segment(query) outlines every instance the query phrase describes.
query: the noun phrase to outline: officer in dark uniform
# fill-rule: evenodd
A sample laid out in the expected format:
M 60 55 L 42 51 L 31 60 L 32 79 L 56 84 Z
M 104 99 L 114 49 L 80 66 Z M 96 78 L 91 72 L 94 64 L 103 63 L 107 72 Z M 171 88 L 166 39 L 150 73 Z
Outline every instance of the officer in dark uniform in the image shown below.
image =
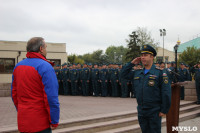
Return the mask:
M 106 68 L 106 64 L 103 64 L 102 69 L 101 69 L 99 74 L 99 78 L 101 85 L 101 94 L 102 92 L 101 96 L 103 97 L 106 97 L 108 94 L 108 70 Z
M 135 88 L 136 93 L 136 97 L 138 105 L 137 107 L 138 113 L 138 117 L 139 123 L 143 133 L 161 133 L 161 118 L 167 113 L 168 113 L 171 103 L 171 87 L 168 81 L 168 78 L 166 73 L 165 73 L 154 65 L 153 62 L 154 58 L 157 54 L 155 49 L 149 45 L 144 45 L 142 48 L 141 52 L 141 56 L 136 58 L 133 60 L 123 68 L 121 76 L 126 79 L 130 79 L 134 80 L 133 84 Z M 139 63 L 141 61 L 144 67 L 142 70 L 139 70 L 131 71 L 133 66 Z
M 69 76 L 71 83 L 71 87 L 72 95 L 74 96 L 78 95 L 78 85 L 79 73 L 77 69 L 76 68 L 76 64 L 73 64 L 72 68 L 69 72 Z
M 194 80 L 195 79 L 196 90 L 197 96 L 197 100 L 196 104 L 200 104 L 200 62 L 199 60 L 198 64 L 194 65 L 195 66 L 191 68 L 191 72 L 195 74 Z
M 133 81 L 135 80 L 130 80 L 132 79 L 128 80 L 129 81 L 128 86 L 129 93 L 131 94 L 130 97 L 132 98 L 136 98 L 135 93 L 135 89 L 133 85 Z M 133 66 L 131 72 L 138 69 L 137 65 L 138 66 L 138 63 L 136 66 L 135 64 L 134 67 Z M 127 65 L 127 64 L 126 63 L 126 65 Z
M 90 88 L 89 90 L 90 75 L 90 69 L 88 68 L 86 63 L 84 63 L 83 68 L 80 74 L 80 78 L 82 86 L 83 97 L 84 96 L 89 96 L 89 92 Z
M 165 63 L 164 62 L 160 62 L 160 67 L 163 71 L 165 68 Z
M 113 67 L 112 71 L 111 69 L 111 74 L 110 78 L 112 87 L 112 97 L 119 97 L 119 69 L 118 69 L 116 64 L 114 64 Z
M 56 65 L 56 70 L 55 70 L 58 81 L 59 87 L 59 94 L 62 95 L 64 94 L 63 85 L 63 81 L 62 76 L 61 67 L 58 63 L 58 65 Z
M 119 81 L 121 85 L 121 96 L 122 98 L 126 98 L 126 97 L 130 96 L 130 92 L 128 88 L 129 80 L 122 78 L 121 77 L 121 73 L 122 69 L 120 69 L 119 74 Z M 122 68 L 123 68 L 123 67 L 122 66 Z
M 91 72 L 92 74 L 91 73 L 92 77 L 92 83 L 94 94 L 94 96 L 99 96 L 100 92 L 99 79 L 99 73 L 98 64 L 96 63 L 95 62 L 94 67 Z
M 160 67 L 160 63 L 158 62 L 156 62 L 155 65 L 156 67 Z
M 71 83 L 70 74 L 70 70 L 72 70 L 72 65 L 70 64 L 68 64 L 68 80 L 67 78 L 69 90 L 69 95 L 73 94 L 72 93 L 71 88 Z
M 69 69 L 67 67 L 67 63 L 64 63 L 62 66 L 62 72 L 61 70 L 63 82 L 64 95 L 69 95 L 70 94 L 70 90 L 69 85 L 68 83 L 70 82 L 68 82 L 69 78 Z
M 189 81 L 190 79 L 188 71 L 185 67 L 185 64 L 183 63 L 180 64 L 180 68 L 178 72 L 178 73 L 180 76 L 178 78 L 179 83 L 180 82 Z M 184 86 L 181 86 L 181 90 L 180 95 L 181 100 L 184 100 L 185 93 L 184 92 Z
M 92 85 L 92 67 L 93 67 L 92 63 L 88 63 L 89 72 L 90 76 L 89 83 L 89 95 L 92 96 L 93 96 L 93 92 L 94 92 Z
M 82 87 L 81 78 L 80 80 L 81 76 L 80 76 L 82 69 L 82 65 L 79 63 L 77 63 L 76 68 L 79 76 L 77 84 L 77 95 L 82 95 L 83 91 L 82 93 Z
M 171 66 L 171 62 L 167 62 L 167 68 L 170 68 Z
M 107 82 L 108 86 L 108 94 L 106 95 L 111 96 L 112 96 L 112 90 L 111 79 L 111 75 L 113 68 L 114 63 L 109 63 L 108 66 L 108 68 L 106 68 L 108 71 L 108 84 Z
M 185 67 L 187 69 L 189 76 L 189 81 L 192 81 L 192 76 L 190 68 L 190 66 L 186 64 Z

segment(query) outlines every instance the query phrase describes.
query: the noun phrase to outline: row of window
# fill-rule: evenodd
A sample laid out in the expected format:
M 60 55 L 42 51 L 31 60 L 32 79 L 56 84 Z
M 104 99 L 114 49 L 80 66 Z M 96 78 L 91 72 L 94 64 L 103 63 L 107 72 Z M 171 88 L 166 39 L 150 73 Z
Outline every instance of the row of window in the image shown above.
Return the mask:
M 4 74 L 11 74 L 12 73 L 15 66 L 15 58 L 0 58 L 0 73 L 2 74 L 6 73 Z M 60 64 L 61 64 L 61 60 L 59 59 L 51 59 L 49 60 L 55 63 L 55 65 Z

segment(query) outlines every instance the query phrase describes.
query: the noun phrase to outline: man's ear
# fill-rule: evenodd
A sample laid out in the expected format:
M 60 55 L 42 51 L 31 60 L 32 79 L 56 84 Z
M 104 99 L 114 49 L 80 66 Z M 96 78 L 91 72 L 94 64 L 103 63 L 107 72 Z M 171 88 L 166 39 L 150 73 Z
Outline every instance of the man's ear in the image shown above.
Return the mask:
M 153 58 L 154 60 L 154 57 L 151 53 L 150 55 L 152 59 Z
M 40 51 L 42 54 L 43 50 L 43 47 L 41 45 L 40 47 Z

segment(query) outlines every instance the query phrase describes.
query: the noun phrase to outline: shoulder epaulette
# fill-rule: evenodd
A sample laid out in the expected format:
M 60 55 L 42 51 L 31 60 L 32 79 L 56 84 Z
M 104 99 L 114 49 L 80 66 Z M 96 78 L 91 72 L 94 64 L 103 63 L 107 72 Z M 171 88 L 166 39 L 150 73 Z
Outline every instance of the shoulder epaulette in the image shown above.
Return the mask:
M 159 70 L 161 70 L 161 68 L 157 66 L 155 68 Z

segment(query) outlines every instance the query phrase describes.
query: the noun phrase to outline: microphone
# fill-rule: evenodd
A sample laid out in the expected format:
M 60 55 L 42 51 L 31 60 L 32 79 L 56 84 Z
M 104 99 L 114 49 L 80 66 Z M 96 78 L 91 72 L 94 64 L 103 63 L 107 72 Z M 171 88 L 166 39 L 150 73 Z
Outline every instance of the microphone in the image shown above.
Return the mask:
M 168 68 L 167 67 L 167 71 L 169 71 L 169 72 L 174 74 L 178 76 L 181 76 L 179 74 L 175 72 Z

